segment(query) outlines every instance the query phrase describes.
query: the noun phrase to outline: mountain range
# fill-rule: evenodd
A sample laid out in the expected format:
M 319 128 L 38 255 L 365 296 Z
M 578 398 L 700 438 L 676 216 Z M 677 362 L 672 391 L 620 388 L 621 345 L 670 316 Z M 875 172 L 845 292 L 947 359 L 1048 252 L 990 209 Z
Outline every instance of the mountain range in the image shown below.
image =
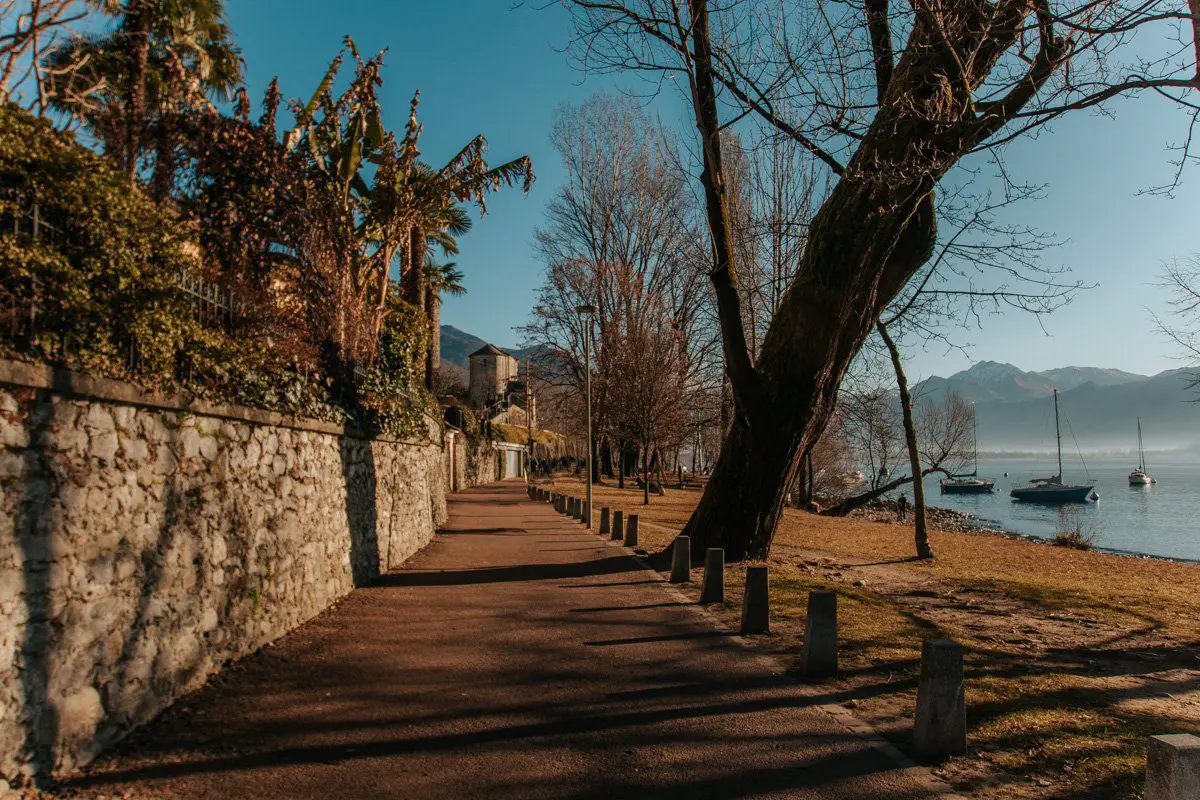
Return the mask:
M 1189 450 L 1200 446 L 1200 392 L 1190 388 L 1192 370 L 1170 370 L 1150 377 L 1112 369 L 1085 367 L 1066 367 L 1038 372 L 1026 372 L 1011 364 L 984 361 L 947 378 L 932 377 L 913 386 L 914 396 L 941 402 L 952 391 L 975 404 L 981 451 L 1050 451 L 1054 446 L 1052 391 L 1057 387 L 1063 419 L 1064 450 L 1074 450 L 1075 441 L 1084 452 L 1128 452 L 1136 447 L 1136 423 L 1141 418 L 1147 450 Z
M 1054 448 L 1052 390 L 1058 388 L 1063 419 L 1064 451 L 1073 451 L 1075 441 L 1085 453 L 1127 453 L 1136 447 L 1136 421 L 1141 418 L 1147 450 L 1200 450 L 1200 390 L 1188 388 L 1194 371 L 1181 369 L 1148 376 L 1105 368 L 1068 366 L 1044 371 L 1026 372 L 1011 364 L 983 361 L 948 377 L 932 377 L 913 385 L 914 399 L 927 398 L 940 404 L 952 392 L 975 404 L 981 452 L 1048 452 Z M 442 325 L 442 363 L 460 369 L 465 381 L 468 371 L 468 356 L 488 342 L 453 326 Z M 520 360 L 527 356 L 527 350 L 500 347 Z

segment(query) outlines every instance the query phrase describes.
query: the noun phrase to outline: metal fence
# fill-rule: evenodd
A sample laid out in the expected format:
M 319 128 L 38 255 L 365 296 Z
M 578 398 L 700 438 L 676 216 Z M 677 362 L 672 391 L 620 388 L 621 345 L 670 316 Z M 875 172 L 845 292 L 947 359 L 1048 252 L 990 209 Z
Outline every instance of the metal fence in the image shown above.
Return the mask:
M 246 316 L 247 304 L 238 300 L 232 291 L 202 276 L 183 271 L 174 276 L 176 284 L 186 299 L 192 318 L 206 328 L 233 334 Z M 26 286 L 0 286 L 0 327 L 14 341 L 31 341 L 39 331 L 39 316 L 44 287 L 35 275 Z M 36 200 L 35 195 L 0 189 L 0 197 L 18 200 L 18 210 L 0 211 L 0 234 L 26 235 L 35 243 L 45 243 L 53 246 L 66 240 L 64 229 L 48 220 Z M 130 370 L 136 371 L 143 365 L 136 340 L 132 335 L 124 346 Z M 178 378 L 187 380 L 190 370 L 180 364 Z

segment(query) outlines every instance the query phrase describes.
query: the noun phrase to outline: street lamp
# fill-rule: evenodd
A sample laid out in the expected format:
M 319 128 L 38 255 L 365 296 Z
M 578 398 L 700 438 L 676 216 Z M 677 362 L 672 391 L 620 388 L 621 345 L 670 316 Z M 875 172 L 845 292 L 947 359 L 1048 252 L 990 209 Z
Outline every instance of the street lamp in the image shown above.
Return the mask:
M 586 437 L 587 459 L 586 498 L 586 528 L 592 529 L 592 503 L 593 499 L 592 480 L 593 476 L 592 451 L 592 416 L 591 391 L 590 344 L 592 329 L 592 321 L 597 308 L 587 303 L 576 308 L 577 313 L 586 319 L 586 329 L 584 333 L 585 357 L 586 417 L 587 439 Z

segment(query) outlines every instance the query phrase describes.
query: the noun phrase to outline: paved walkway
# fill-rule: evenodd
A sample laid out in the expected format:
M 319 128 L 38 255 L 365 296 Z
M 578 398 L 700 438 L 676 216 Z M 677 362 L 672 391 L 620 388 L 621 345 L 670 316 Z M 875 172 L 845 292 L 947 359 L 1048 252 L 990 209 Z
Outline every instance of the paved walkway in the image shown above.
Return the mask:
M 646 570 L 626 552 L 526 498 L 524 483 L 508 482 L 468 491 L 450 499 L 450 520 L 438 539 L 403 570 L 391 573 L 235 669 L 137 736 L 128 751 L 97 766 L 88 791 L 137 797 L 236 798 L 632 798 L 925 798 L 935 796 L 922 771 L 905 769 L 828 716 L 791 679 L 772 674 L 763 660 L 663 588 L 659 574 Z

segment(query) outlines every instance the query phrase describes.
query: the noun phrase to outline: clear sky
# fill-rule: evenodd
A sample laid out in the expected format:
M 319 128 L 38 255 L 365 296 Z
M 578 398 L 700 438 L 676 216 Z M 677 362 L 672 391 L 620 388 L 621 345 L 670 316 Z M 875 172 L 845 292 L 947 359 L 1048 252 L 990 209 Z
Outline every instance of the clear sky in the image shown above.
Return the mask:
M 488 136 L 493 164 L 527 153 L 533 159 L 537 182 L 528 197 L 511 188 L 489 198 L 487 214 L 463 240 L 457 262 L 466 274 L 467 296 L 447 299 L 442 320 L 502 346 L 516 344 L 514 328 L 526 320 L 543 269 L 532 257 L 532 234 L 563 172 L 547 137 L 558 104 L 579 101 L 598 90 L 645 89 L 636 77 L 581 76 L 561 51 L 570 34 L 568 19 L 556 5 L 542 12 L 504 0 L 229 0 L 231 22 L 247 63 L 247 79 L 256 103 L 272 76 L 279 75 L 285 97 L 309 96 L 346 33 L 367 53 L 388 47 L 381 97 L 390 129 L 402 130 L 413 89 L 422 90 L 423 154 L 432 164 L 449 157 L 478 132 Z M 983 328 L 963 331 L 962 340 L 971 344 L 967 354 L 939 349 L 909 351 L 911 379 L 950 374 L 978 360 L 1006 361 L 1028 370 L 1070 365 L 1104 366 L 1148 374 L 1180 366 L 1173 349 L 1154 328 L 1151 311 L 1164 312 L 1167 296 L 1155 285 L 1164 260 L 1200 252 L 1200 168 L 1191 169 L 1174 198 L 1140 195 L 1138 190 L 1167 181 L 1172 173 L 1164 146 L 1186 136 L 1186 120 L 1160 100 L 1148 96 L 1116 108 L 1116 120 L 1086 112 L 1064 119 L 1035 139 L 1011 148 L 1006 162 L 1017 180 L 1049 184 L 1047 198 L 1025 206 L 1023 218 L 1069 241 L 1050 258 L 1071 267 L 1080 279 L 1100 284 L 1045 321 L 1045 333 L 1033 319 L 1013 311 L 983 319 Z M 657 108 L 667 121 L 686 122 L 678 104 L 668 98 Z

